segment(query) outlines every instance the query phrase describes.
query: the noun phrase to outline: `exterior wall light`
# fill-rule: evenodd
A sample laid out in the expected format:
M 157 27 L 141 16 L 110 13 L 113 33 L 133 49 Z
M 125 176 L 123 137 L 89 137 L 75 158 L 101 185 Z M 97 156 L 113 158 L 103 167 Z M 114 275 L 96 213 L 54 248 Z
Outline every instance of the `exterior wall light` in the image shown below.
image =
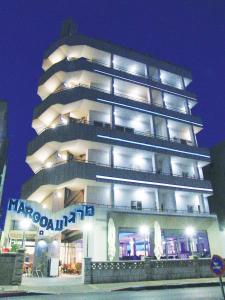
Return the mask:
M 185 231 L 185 232 L 188 237 L 192 237 L 195 233 L 195 229 L 192 227 L 190 226 L 186 228 Z
M 31 224 L 31 223 L 30 219 L 26 218 L 25 218 L 21 220 L 20 223 L 20 228 L 24 230 L 28 230 Z
M 140 227 L 139 232 L 144 235 L 148 235 L 150 231 L 149 230 L 148 226 L 144 225 L 143 225 L 141 226 Z

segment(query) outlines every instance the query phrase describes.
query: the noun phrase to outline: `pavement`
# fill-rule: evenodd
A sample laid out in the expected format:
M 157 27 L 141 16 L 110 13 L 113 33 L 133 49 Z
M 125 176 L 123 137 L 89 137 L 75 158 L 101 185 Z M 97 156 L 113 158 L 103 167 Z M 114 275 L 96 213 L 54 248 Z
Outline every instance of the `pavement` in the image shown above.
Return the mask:
M 21 286 L 0 286 L 0 298 L 6 297 L 19 296 L 32 295 L 37 294 L 41 295 L 45 294 L 54 295 L 66 294 L 95 293 L 103 293 L 115 291 L 132 291 L 149 290 L 170 289 L 192 287 L 198 287 L 215 286 L 219 285 L 219 279 L 214 277 L 212 278 L 184 279 L 180 280 L 168 280 L 152 281 L 132 282 L 111 283 L 97 284 L 83 284 L 81 276 L 67 275 L 54 278 L 45 278 L 23 277 Z

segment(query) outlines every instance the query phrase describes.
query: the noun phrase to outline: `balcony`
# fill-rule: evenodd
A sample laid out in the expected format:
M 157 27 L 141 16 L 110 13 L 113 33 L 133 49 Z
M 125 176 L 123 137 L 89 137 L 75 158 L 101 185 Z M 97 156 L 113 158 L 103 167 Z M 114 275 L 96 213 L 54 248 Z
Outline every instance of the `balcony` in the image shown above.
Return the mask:
M 167 209 L 159 209 L 150 207 L 138 209 L 131 208 L 130 206 L 119 205 L 115 205 L 98 203 L 98 201 L 94 201 L 96 202 L 76 202 L 76 204 L 82 204 L 93 205 L 98 208 L 103 208 L 109 210 L 110 210 L 110 212 L 116 211 L 114 212 L 123 212 L 135 214 L 139 214 L 160 215 L 171 215 L 175 216 L 177 215 L 195 217 L 205 217 L 216 218 L 216 215 L 209 212 L 199 211 L 188 212 L 187 210 Z
M 119 132 L 128 133 L 141 136 L 154 138 L 157 139 L 170 142 L 175 143 L 191 146 L 195 145 L 192 141 L 179 138 L 172 137 L 172 138 L 151 133 L 150 130 L 144 131 L 139 131 L 132 127 L 123 126 L 119 125 L 115 125 L 113 129 L 111 125 L 111 124 L 96 120 L 94 121 L 87 121 L 86 119 L 82 119 L 68 118 L 68 122 L 60 122 L 57 124 L 54 123 L 53 126 L 47 127 L 37 133 L 40 134 L 46 131 L 47 130 L 53 130 L 57 127 L 66 126 L 72 124 L 80 124 L 92 126 L 100 128 L 112 129 Z
M 124 183 L 132 185 L 134 181 L 138 184 L 139 181 L 143 186 L 154 187 L 162 186 L 176 188 L 176 190 L 183 190 L 194 191 L 211 192 L 211 185 L 209 181 L 196 179 L 177 176 L 171 176 L 171 174 L 164 174 L 153 172 L 142 172 L 127 168 L 113 167 L 96 163 L 72 160 L 65 163 L 59 164 L 52 168 L 42 169 L 23 185 L 22 192 L 22 197 L 28 198 L 39 189 L 43 189 L 46 191 L 47 186 L 53 187 L 65 183 L 69 181 L 78 179 L 78 178 L 103 182 L 110 182 L 114 180 L 118 183 Z
M 102 122 L 96 121 L 89 122 L 83 119 L 77 120 L 71 118 L 67 124 L 59 124 L 53 128 L 47 128 L 28 145 L 27 155 L 31 156 L 45 145 L 54 142 L 62 143 L 68 141 L 74 141 L 78 139 L 86 141 L 93 141 L 106 144 L 116 145 L 145 150 L 155 152 L 161 152 L 184 157 L 198 159 L 205 161 L 209 161 L 209 154 L 208 150 L 182 143 L 172 142 L 167 138 L 158 136 L 154 136 L 149 132 L 136 132 L 133 128 L 122 126 L 112 129 L 110 124 Z M 109 137 L 104 140 L 104 136 Z M 126 144 L 126 140 L 131 141 Z M 134 145 L 132 145 L 132 141 L 134 141 Z M 165 150 L 161 149 L 165 148 Z
M 48 162 L 40 168 L 35 171 L 36 174 L 40 172 L 42 170 L 50 169 L 63 164 L 67 164 L 69 162 L 77 162 L 79 163 L 106 167 L 112 169 L 124 170 L 133 172 L 139 172 L 149 174 L 154 174 L 166 176 L 170 176 L 177 177 L 193 179 L 200 180 L 204 180 L 204 178 L 200 178 L 197 174 L 191 174 L 191 172 L 185 172 L 185 171 L 177 173 L 171 171 L 169 172 L 165 172 L 165 171 L 161 169 L 155 170 L 157 171 L 142 169 L 141 167 L 137 168 L 133 167 L 133 168 L 120 165 L 117 165 L 115 162 L 113 165 L 89 160 L 82 158 L 81 159 L 70 156 L 70 158 L 69 159 L 67 154 L 66 159 L 64 159 L 64 158 L 60 160 L 51 162 Z M 116 159 L 116 157 L 113 158 Z
M 134 75 L 138 77 L 142 77 L 146 79 L 150 79 L 156 82 L 161 82 L 166 85 L 174 87 L 177 89 L 183 89 L 188 86 L 192 79 L 183 76 L 183 82 L 182 80 L 182 76 L 171 72 L 166 71 L 158 67 L 151 65 L 132 59 L 122 56 L 114 54 L 113 53 L 111 62 L 111 53 L 94 48 L 87 45 L 77 45 L 71 46 L 63 45 L 50 54 L 48 58 L 44 60 L 43 66 L 44 70 L 48 70 L 50 68 L 54 65 L 59 63 L 65 60 L 72 61 L 82 59 L 86 59 L 87 61 L 120 71 L 129 74 Z M 148 68 L 149 74 L 147 71 Z
M 72 65 L 68 64 L 68 60 L 59 63 L 41 77 L 40 84 L 38 91 L 39 95 L 44 99 L 49 92 L 53 93 L 57 90 L 59 91 L 64 89 L 63 85 L 67 85 L 67 88 L 72 88 L 75 84 L 66 84 L 71 78 L 73 74 L 77 76 L 76 73 L 93 73 L 92 77 L 96 79 L 98 77 L 102 79 L 96 87 L 94 79 L 93 81 L 93 88 L 106 85 L 105 84 L 106 77 L 110 81 L 112 77 L 96 73 L 95 66 L 94 67 L 95 60 L 90 61 L 82 58 L 77 60 L 70 57 L 71 63 Z M 160 103 L 156 101 L 151 101 L 154 105 L 170 109 L 171 110 L 178 111 L 184 114 L 190 114 L 190 111 L 197 101 L 190 99 L 188 99 L 188 95 L 181 96 L 179 97 L 172 93 L 171 94 L 167 92 L 165 95 L 169 95 L 165 99 L 165 103 Z M 150 103 L 149 96 L 140 96 L 140 98 L 133 91 L 137 90 L 149 89 L 149 87 L 145 87 L 140 81 L 140 84 L 133 83 L 123 80 L 117 79 L 115 75 L 115 91 L 116 89 L 116 82 L 121 82 L 122 90 L 118 89 L 116 94 L 129 98 L 131 95 L 131 99 L 137 101 L 142 101 L 148 103 Z M 87 79 L 82 75 L 79 80 L 75 78 L 72 80 L 76 85 L 83 84 L 90 86 Z M 103 67 L 102 72 L 108 73 L 104 62 L 100 65 Z M 130 88 L 124 90 L 124 86 L 130 85 L 132 92 L 130 92 Z M 158 90 L 161 94 L 162 92 L 160 86 Z M 111 93 L 107 86 L 107 93 Z M 186 107 L 186 99 L 187 97 L 188 107 Z M 137 100 L 134 98 L 137 97 Z M 192 97 L 194 96 L 190 95 Z

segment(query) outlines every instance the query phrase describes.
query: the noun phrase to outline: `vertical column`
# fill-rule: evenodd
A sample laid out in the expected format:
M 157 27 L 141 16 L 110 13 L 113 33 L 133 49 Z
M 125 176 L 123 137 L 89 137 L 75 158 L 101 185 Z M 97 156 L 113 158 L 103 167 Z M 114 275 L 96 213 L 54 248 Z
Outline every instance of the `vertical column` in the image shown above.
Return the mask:
M 155 117 L 153 115 L 152 118 L 152 122 L 153 132 L 153 136 L 156 137 L 157 136 L 156 129 Z
M 192 138 L 192 142 L 196 147 L 197 145 L 197 141 L 196 136 L 194 132 L 193 126 L 191 124 L 190 127 L 190 133 Z
M 152 104 L 153 104 L 152 90 L 153 89 L 149 88 L 149 103 Z
M 153 153 L 152 156 L 152 170 L 155 174 L 156 172 L 156 166 L 155 153 Z
M 166 108 L 166 106 L 164 98 L 164 92 L 162 90 L 162 104 L 163 108 Z
M 111 197 L 111 207 L 114 207 L 115 206 L 114 195 L 114 183 L 111 183 L 110 189 Z
M 164 119 L 166 120 L 166 128 L 167 134 L 167 138 L 170 142 L 170 136 L 168 124 L 168 119 Z
M 169 166 L 170 174 L 173 175 L 173 171 L 172 164 L 171 156 L 168 157 Z
M 205 202 L 203 194 L 201 194 L 199 198 L 200 198 L 201 201 L 200 202 L 201 208 L 202 206 L 202 210 L 205 214 L 206 211 Z
M 182 83 L 184 91 L 186 88 L 183 76 L 181 77 L 182 79 Z
M 173 204 L 175 212 L 177 211 L 176 197 L 175 191 L 172 191 L 173 195 L 173 200 L 174 206 Z
M 201 177 L 199 170 L 197 161 L 194 161 L 194 165 L 195 175 L 197 178 L 198 179 L 202 178 Z
M 111 82 L 111 94 L 114 95 L 114 77 L 112 77 Z
M 156 189 L 155 192 L 155 202 L 156 210 L 159 211 L 159 202 L 158 189 Z
M 111 107 L 111 126 L 113 130 L 115 127 L 115 107 L 113 104 Z
M 148 97 L 147 102 L 149 104 L 151 104 L 151 99 L 150 88 L 147 88 L 147 99 Z
M 111 146 L 110 151 L 110 163 L 112 169 L 114 166 L 114 155 L 113 146 Z
M 153 117 L 151 114 L 149 117 L 150 134 L 150 136 L 151 136 L 155 137 L 154 128 L 153 121 Z
M 145 64 L 145 76 L 149 79 L 150 79 L 149 66 Z
M 113 62 L 113 54 L 111 52 L 110 57 L 110 67 L 113 68 L 114 67 Z
M 191 111 L 189 107 L 188 100 L 189 99 L 185 98 L 186 112 L 187 114 L 191 114 Z

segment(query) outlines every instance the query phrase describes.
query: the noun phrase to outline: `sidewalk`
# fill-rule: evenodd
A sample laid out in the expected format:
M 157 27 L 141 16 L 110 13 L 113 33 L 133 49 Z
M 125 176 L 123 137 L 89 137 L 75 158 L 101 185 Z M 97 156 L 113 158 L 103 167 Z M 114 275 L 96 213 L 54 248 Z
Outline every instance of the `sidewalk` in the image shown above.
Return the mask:
M 21 286 L 0 286 L 0 297 L 10 296 L 19 294 L 24 295 L 27 293 L 48 294 L 64 294 L 105 292 L 109 292 L 121 290 L 134 290 L 136 291 L 146 289 L 155 289 L 178 288 L 189 287 L 212 286 L 219 285 L 219 281 L 216 277 L 211 278 L 187 279 L 177 280 L 149 281 L 135 282 L 109 283 L 101 284 L 90 284 L 86 285 L 82 284 L 81 276 L 71 276 L 69 275 L 56 278 L 34 278 L 24 277 Z

